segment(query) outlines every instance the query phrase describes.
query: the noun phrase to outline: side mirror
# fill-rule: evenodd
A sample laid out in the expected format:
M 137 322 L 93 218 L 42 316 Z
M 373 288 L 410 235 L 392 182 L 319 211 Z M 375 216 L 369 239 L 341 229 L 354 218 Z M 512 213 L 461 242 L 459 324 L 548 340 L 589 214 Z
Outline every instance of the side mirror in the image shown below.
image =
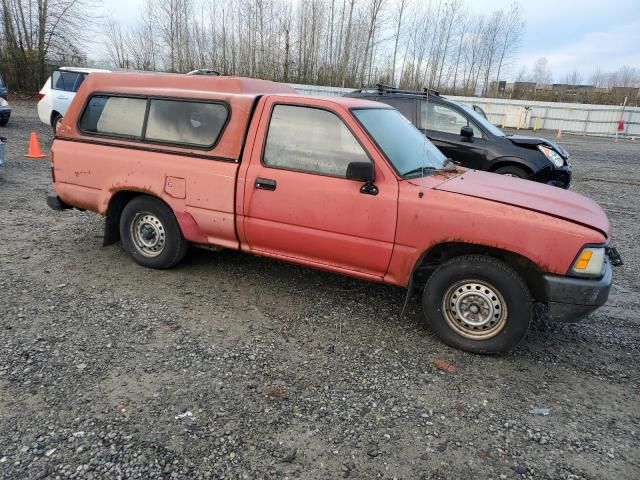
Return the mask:
M 346 178 L 351 180 L 360 181 L 366 183 L 372 183 L 374 179 L 374 166 L 372 162 L 350 162 L 347 167 L 346 174 Z
M 374 178 L 374 164 L 371 162 L 352 162 L 348 164 L 346 172 L 346 178 L 357 181 L 364 182 L 360 189 L 360 193 L 370 195 L 378 195 L 378 188 L 373 184 Z
M 473 130 L 471 127 L 467 126 L 463 126 L 461 129 L 460 134 L 463 139 L 463 141 L 472 141 L 474 134 Z

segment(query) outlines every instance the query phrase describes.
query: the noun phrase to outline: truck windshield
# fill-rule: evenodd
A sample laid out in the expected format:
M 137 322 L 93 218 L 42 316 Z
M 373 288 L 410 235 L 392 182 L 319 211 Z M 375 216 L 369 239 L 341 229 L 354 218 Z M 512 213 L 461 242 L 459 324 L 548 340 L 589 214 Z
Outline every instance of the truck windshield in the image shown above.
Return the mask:
M 397 110 L 384 108 L 363 108 L 351 110 L 356 118 L 393 165 L 398 173 L 403 176 L 423 175 L 429 171 L 444 169 L 447 159 L 436 147 Z

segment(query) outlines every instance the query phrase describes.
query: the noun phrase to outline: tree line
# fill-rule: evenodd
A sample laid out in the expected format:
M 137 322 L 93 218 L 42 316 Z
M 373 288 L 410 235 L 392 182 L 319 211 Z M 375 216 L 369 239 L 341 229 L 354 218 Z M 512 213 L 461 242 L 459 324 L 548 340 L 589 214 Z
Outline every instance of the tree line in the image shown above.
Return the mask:
M 582 85 L 587 85 L 597 88 L 608 89 L 616 87 L 625 88 L 631 88 L 640 86 L 640 70 L 626 65 L 615 71 L 608 72 L 597 66 L 589 75 L 585 75 L 581 72 L 577 70 L 573 70 L 561 77 L 556 79 L 558 83 L 577 86 Z M 530 70 L 526 66 L 522 66 L 515 78 L 516 81 L 533 82 L 539 85 L 549 84 L 554 81 L 554 77 L 548 65 L 548 61 L 545 56 L 537 59 Z
M 638 105 L 640 98 L 640 70 L 629 66 L 623 66 L 615 71 L 608 72 L 599 67 L 595 68 L 590 75 L 583 75 L 579 70 L 573 70 L 560 77 L 554 79 L 545 56 L 536 60 L 530 70 L 526 66 L 522 66 L 515 78 L 515 82 L 504 90 L 498 89 L 498 97 L 519 99 L 600 104 L 619 104 L 625 101 L 630 105 Z
M 114 68 L 184 72 L 198 68 L 211 68 L 228 75 L 241 75 L 297 83 L 358 87 L 381 82 L 407 88 L 430 88 L 466 94 L 487 91 L 491 82 L 507 72 L 517 51 L 524 27 L 521 6 L 516 1 L 507 9 L 473 14 L 466 0 L 301 0 L 294 2 L 282 0 L 146 0 L 134 25 L 128 28 L 112 19 L 107 19 L 105 48 L 109 62 Z
M 429 88 L 461 95 L 501 95 L 498 80 L 506 78 L 543 84 L 552 83 L 553 77 L 545 58 L 538 59 L 530 69 L 524 67 L 517 73 L 512 71 L 525 27 L 521 6 L 516 0 L 506 9 L 473 11 L 468 0 L 144 0 L 137 16 L 125 25 L 112 18 L 98 19 L 92 16 L 92 0 L 0 0 L 0 72 L 13 91 L 38 91 L 54 66 L 63 65 L 89 66 L 85 50 L 100 51 L 99 66 L 117 69 L 184 72 L 200 68 L 211 68 L 223 74 L 256 77 L 286 82 L 347 87 L 359 87 L 382 83 L 409 89 Z M 637 87 L 640 83 L 640 71 L 624 66 L 616 72 L 608 73 L 598 69 L 588 78 L 575 71 L 566 76 L 565 83 L 575 85 L 588 82 L 600 90 L 613 87 Z M 101 31 L 103 40 L 96 41 L 96 31 Z

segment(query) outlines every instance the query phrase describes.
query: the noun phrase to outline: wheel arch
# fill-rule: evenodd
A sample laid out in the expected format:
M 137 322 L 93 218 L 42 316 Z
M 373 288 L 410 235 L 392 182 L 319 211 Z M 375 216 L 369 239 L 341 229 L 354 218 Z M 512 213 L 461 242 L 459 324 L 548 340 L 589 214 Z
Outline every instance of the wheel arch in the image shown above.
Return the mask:
M 58 111 L 54 110 L 53 109 L 50 115 L 50 124 L 53 128 L 54 126 L 54 122 L 55 118 L 59 115 L 61 115 Z
M 107 246 L 120 240 L 120 218 L 125 207 L 132 199 L 142 196 L 151 198 L 162 203 L 172 212 L 175 217 L 182 234 L 186 240 L 197 243 L 208 243 L 207 237 L 202 231 L 191 214 L 185 211 L 179 211 L 159 196 L 150 191 L 120 190 L 113 193 L 109 200 L 106 211 L 105 229 L 104 233 L 103 246 Z
M 140 192 L 127 190 L 122 190 L 116 192 L 110 197 L 106 211 L 105 229 L 104 233 L 103 246 L 107 246 L 117 242 L 120 240 L 120 233 L 119 226 L 121 214 L 125 207 L 133 198 L 145 195 L 162 201 L 159 197 Z
M 529 175 L 533 175 L 534 171 L 528 164 L 526 160 L 516 157 L 500 157 L 492 161 L 489 171 L 494 172 L 498 169 L 504 167 L 511 166 L 520 168 L 526 171 Z
M 503 261 L 514 269 L 522 278 L 534 299 L 542 301 L 545 297 L 545 287 L 543 273 L 537 264 L 528 258 L 512 251 L 480 244 L 460 242 L 442 242 L 431 247 L 422 254 L 414 267 L 410 282 L 425 282 L 431 273 L 441 264 L 448 260 L 459 256 L 476 254 L 489 256 Z

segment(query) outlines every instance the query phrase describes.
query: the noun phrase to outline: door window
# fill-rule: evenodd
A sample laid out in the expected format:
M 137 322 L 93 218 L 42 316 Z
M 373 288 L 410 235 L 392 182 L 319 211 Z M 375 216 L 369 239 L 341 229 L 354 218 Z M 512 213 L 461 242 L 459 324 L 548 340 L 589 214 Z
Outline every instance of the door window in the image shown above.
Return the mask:
M 352 162 L 370 162 L 369 157 L 350 131 L 338 116 L 328 111 L 316 108 L 290 105 L 276 105 L 273 110 L 268 131 L 263 160 L 264 164 L 269 167 L 286 169 L 340 177 L 345 177 L 348 164 Z
M 469 126 L 473 129 L 475 137 L 481 137 L 480 131 L 472 124 L 470 124 L 466 116 L 451 108 L 434 102 L 423 101 L 421 104 L 421 124 L 423 129 L 452 134 L 456 135 L 460 135 L 461 128 L 464 126 Z

